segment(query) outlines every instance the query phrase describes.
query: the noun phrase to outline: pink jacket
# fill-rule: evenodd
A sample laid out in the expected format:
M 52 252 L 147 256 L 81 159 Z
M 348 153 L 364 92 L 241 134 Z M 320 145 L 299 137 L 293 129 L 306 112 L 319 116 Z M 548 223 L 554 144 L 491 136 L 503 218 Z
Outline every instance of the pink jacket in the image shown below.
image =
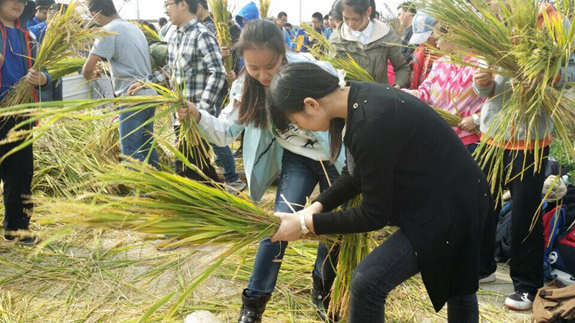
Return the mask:
M 423 83 L 416 90 L 403 89 L 403 91 L 412 94 L 431 106 L 439 108 L 459 117 L 464 118 L 480 112 L 485 99 L 478 96 L 473 89 L 473 73 L 475 68 L 467 66 L 453 64 L 448 57 L 444 56 L 433 63 L 432 69 L 430 73 Z M 480 142 L 480 136 L 462 130 L 457 127 L 453 127 L 454 130 L 465 145 Z M 472 59 L 467 56 L 466 61 Z

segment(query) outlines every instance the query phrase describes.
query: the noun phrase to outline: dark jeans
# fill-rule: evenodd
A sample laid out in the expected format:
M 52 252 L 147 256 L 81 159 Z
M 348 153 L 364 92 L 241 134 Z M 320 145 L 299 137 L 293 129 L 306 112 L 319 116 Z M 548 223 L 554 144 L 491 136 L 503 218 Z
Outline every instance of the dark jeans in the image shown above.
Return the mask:
M 504 167 L 512 166 L 511 181 L 505 185 L 509 188 L 513 202 L 511 213 L 511 223 L 510 274 L 516 291 L 535 294 L 539 288 L 543 286 L 543 263 L 544 241 L 542 218 L 537 213 L 541 200 L 546 159 L 543 160 L 542 171 L 534 173 L 534 154 L 521 151 L 514 151 L 506 150 L 504 154 Z M 502 203 L 498 203 L 495 209 L 490 211 L 483 227 L 483 234 L 480 249 L 480 259 L 479 272 L 481 278 L 487 276 L 496 271 L 496 262 L 494 258 L 496 230 Z M 493 166 L 490 161 L 484 169 L 486 176 Z M 530 234 L 530 227 L 535 215 L 537 219 L 533 230 Z M 499 195 L 499 183 L 497 183 L 494 199 Z M 543 150 L 543 156 L 547 157 L 549 153 L 548 147 Z M 522 175 L 517 176 L 523 170 L 524 164 L 526 168 Z
M 219 177 L 215 169 L 211 163 L 209 154 L 205 154 L 202 149 L 196 149 L 190 150 L 185 142 L 177 139 L 178 141 L 178 149 L 187 159 L 192 165 L 194 165 L 209 178 L 216 182 L 219 182 Z M 176 158 L 175 166 L 176 172 L 178 175 L 198 181 L 205 181 L 204 177 L 196 172 L 196 171 L 188 167 L 180 160 Z M 177 138 L 181 127 L 179 126 L 174 126 Z M 204 140 L 202 140 L 202 144 L 207 148 L 209 148 L 209 144 Z
M 354 272 L 351 282 L 350 312 L 349 323 L 356 323 L 385 322 L 385 308 L 386 298 L 393 289 L 420 271 L 416 254 L 411 243 L 400 229 L 374 250 L 365 258 L 360 263 Z M 477 298 L 475 294 L 455 297 L 448 301 L 448 323 L 474 323 L 479 322 L 479 315 Z
M 339 175 L 335 167 L 328 165 L 328 162 L 323 162 L 329 177 L 328 181 L 324 172 L 319 162 L 310 159 L 284 150 L 282 161 L 282 170 L 275 200 L 275 212 L 293 213 L 290 208 L 281 197 L 282 193 L 296 211 L 301 210 L 306 203 L 306 199 L 310 196 L 319 182 L 321 192 L 329 187 L 329 181 L 333 183 Z M 273 260 L 282 260 L 288 242 L 271 242 L 270 238 L 265 238 L 260 241 L 253 269 L 247 288 L 244 292 L 246 297 L 253 298 L 272 294 L 275 287 L 281 263 Z M 331 282 L 336 278 L 335 270 L 339 248 L 332 248 L 320 243 L 318 248 L 314 271 L 315 275 L 320 277 L 325 282 Z
M 29 146 L 9 156 L 0 165 L 0 179 L 3 183 L 3 194 L 5 210 L 5 215 L 3 223 L 6 231 L 24 230 L 28 228 L 33 207 L 31 202 L 26 201 L 26 197 L 31 195 L 31 186 L 34 168 L 33 165 L 33 149 L 31 144 Z M 5 140 L 8 130 L 14 127 L 16 123 L 13 117 L 6 119 L 0 119 L 0 140 Z M 0 145 L 0 157 L 4 156 L 13 149 L 23 143 L 22 140 L 17 142 Z
M 157 169 L 159 169 L 159 158 L 156 150 L 153 146 L 154 138 L 153 139 L 154 127 L 154 122 L 147 122 L 155 116 L 155 107 L 151 107 L 146 109 L 120 113 L 119 120 L 120 145 L 122 154 L 130 157 L 141 162 L 146 162 Z

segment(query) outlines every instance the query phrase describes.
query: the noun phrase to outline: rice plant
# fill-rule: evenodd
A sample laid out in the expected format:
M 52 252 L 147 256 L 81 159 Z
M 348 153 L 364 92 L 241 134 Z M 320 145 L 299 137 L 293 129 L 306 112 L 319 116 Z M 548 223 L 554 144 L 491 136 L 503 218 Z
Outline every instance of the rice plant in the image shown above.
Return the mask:
M 54 63 L 46 68 L 48 72 L 54 80 L 58 79 L 65 76 L 76 73 L 82 70 L 83 65 L 84 65 L 86 60 L 84 58 L 77 56 L 79 57 L 70 57 Z
M 162 38 L 152 29 L 148 26 L 144 24 L 137 21 L 132 21 L 130 22 L 137 26 L 144 34 L 148 43 L 155 42 L 161 42 Z
M 228 1 L 226 0 L 209 0 L 209 5 L 211 9 L 213 20 L 216 27 L 218 40 L 221 47 L 230 48 L 230 33 L 228 21 L 229 16 Z M 231 56 L 224 57 L 224 63 L 226 70 L 228 73 L 233 70 L 233 61 Z M 229 85 L 231 86 L 231 81 L 228 80 Z
M 260 17 L 262 19 L 264 19 L 269 17 L 269 10 L 271 6 L 271 0 L 261 0 L 259 1 L 260 7 L 259 5 Z

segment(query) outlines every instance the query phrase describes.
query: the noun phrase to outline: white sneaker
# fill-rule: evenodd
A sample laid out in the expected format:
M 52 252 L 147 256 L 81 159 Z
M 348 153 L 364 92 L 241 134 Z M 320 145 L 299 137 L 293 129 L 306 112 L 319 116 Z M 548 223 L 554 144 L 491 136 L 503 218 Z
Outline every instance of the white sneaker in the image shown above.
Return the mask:
M 494 272 L 488 276 L 484 277 L 479 279 L 479 283 L 481 284 L 488 283 L 492 283 L 496 281 L 496 273 Z
M 521 292 L 517 292 L 506 298 L 505 302 L 505 306 L 515 311 L 522 311 L 531 310 L 532 306 L 535 296 L 531 294 Z
M 225 184 L 225 188 L 227 192 L 233 195 L 237 195 L 241 192 L 247 187 L 246 183 L 245 183 L 239 179 L 237 181 L 233 182 L 229 182 Z

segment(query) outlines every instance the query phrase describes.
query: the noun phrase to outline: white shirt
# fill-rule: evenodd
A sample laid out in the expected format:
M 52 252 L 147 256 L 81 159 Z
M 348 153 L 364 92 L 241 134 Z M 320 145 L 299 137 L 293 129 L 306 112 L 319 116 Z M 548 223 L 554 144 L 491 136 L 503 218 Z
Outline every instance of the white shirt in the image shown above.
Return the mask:
M 363 45 L 366 45 L 369 41 L 373 32 L 374 26 L 373 22 L 371 20 L 363 31 L 358 31 L 352 30 L 350 29 L 352 35 L 356 37 Z

